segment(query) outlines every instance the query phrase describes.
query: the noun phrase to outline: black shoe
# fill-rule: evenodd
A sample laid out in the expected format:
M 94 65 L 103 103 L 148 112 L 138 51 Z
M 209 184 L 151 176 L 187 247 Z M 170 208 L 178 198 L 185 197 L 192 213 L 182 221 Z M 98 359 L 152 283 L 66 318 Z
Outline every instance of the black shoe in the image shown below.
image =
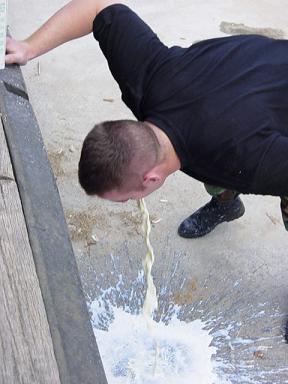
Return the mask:
M 178 229 L 178 233 L 181 237 L 190 238 L 195 238 L 203 236 L 207 234 L 213 230 L 217 225 L 223 222 L 228 222 L 240 218 L 245 213 L 245 208 L 240 198 L 236 197 L 235 199 L 222 202 L 216 197 L 212 197 L 211 201 L 199 209 L 190 216 L 184 220 L 181 224 Z

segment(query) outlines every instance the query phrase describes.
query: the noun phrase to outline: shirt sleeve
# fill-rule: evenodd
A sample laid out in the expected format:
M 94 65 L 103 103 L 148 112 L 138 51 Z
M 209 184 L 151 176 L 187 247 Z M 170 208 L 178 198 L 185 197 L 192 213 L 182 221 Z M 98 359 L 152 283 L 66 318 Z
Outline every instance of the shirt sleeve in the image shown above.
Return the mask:
M 114 4 L 103 9 L 96 17 L 93 23 L 93 34 L 95 38 L 99 43 L 101 49 L 107 60 L 111 72 L 114 78 L 118 83 L 122 93 L 122 99 L 137 117 L 141 118 L 140 104 L 142 96 L 145 91 L 145 83 L 154 69 L 154 65 L 159 59 L 168 49 L 159 39 L 146 23 L 139 17 L 127 6 L 120 4 Z

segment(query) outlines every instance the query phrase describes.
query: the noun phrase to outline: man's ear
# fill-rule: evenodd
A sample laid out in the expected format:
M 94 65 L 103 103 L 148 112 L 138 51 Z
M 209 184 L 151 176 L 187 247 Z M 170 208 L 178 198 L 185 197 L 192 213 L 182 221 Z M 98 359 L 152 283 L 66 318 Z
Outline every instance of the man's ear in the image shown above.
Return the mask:
M 143 180 L 143 186 L 146 187 L 150 186 L 152 184 L 158 183 L 157 184 L 161 181 L 161 177 L 155 168 L 153 168 L 144 175 Z

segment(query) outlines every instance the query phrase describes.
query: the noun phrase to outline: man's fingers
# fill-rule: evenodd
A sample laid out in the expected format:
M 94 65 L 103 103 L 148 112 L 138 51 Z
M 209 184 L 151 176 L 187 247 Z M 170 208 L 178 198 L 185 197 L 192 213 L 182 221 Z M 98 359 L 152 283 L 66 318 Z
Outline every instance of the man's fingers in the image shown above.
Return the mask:
M 10 45 L 8 44 L 11 44 L 11 42 L 13 39 L 11 37 L 7 36 L 6 39 L 6 47 Z
M 23 56 L 23 54 L 16 52 L 18 53 L 10 53 L 6 54 L 5 59 L 5 64 L 12 64 L 25 65 L 27 63 L 27 59 Z
M 18 55 L 16 54 L 6 54 L 5 59 L 5 64 L 11 64 L 18 63 L 20 64 L 18 59 Z
M 6 40 L 6 51 L 7 53 L 11 53 L 11 52 L 15 51 L 17 42 L 13 39 L 9 37 L 7 37 Z
M 5 63 L 8 64 L 15 64 L 24 65 L 28 62 L 27 55 L 27 51 L 26 47 L 24 43 L 13 39 L 9 37 L 7 37 L 6 42 L 6 50 Z
M 9 45 L 12 39 L 10 36 L 6 36 L 6 46 Z

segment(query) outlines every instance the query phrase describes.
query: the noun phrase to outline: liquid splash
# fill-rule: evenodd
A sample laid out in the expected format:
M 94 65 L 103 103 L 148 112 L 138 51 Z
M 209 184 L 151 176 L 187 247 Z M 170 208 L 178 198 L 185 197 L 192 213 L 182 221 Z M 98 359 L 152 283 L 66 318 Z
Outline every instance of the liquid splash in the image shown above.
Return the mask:
M 213 360 L 213 356 L 216 352 L 216 348 L 211 346 L 212 337 L 201 320 L 196 320 L 190 323 L 178 320 L 176 314 L 167 325 L 162 322 L 155 323 L 153 336 L 157 338 L 159 350 L 156 373 L 154 374 L 155 343 L 146 326 L 143 316 L 130 314 L 118 308 L 114 308 L 114 317 L 108 331 L 95 329 L 95 334 L 109 384 L 189 384 L 193 383 L 202 384 L 216 384 L 229 383 L 229 381 L 220 379 L 215 372 L 217 363 Z M 99 309 L 96 302 L 90 308 L 94 318 L 98 316 L 97 313 Z

